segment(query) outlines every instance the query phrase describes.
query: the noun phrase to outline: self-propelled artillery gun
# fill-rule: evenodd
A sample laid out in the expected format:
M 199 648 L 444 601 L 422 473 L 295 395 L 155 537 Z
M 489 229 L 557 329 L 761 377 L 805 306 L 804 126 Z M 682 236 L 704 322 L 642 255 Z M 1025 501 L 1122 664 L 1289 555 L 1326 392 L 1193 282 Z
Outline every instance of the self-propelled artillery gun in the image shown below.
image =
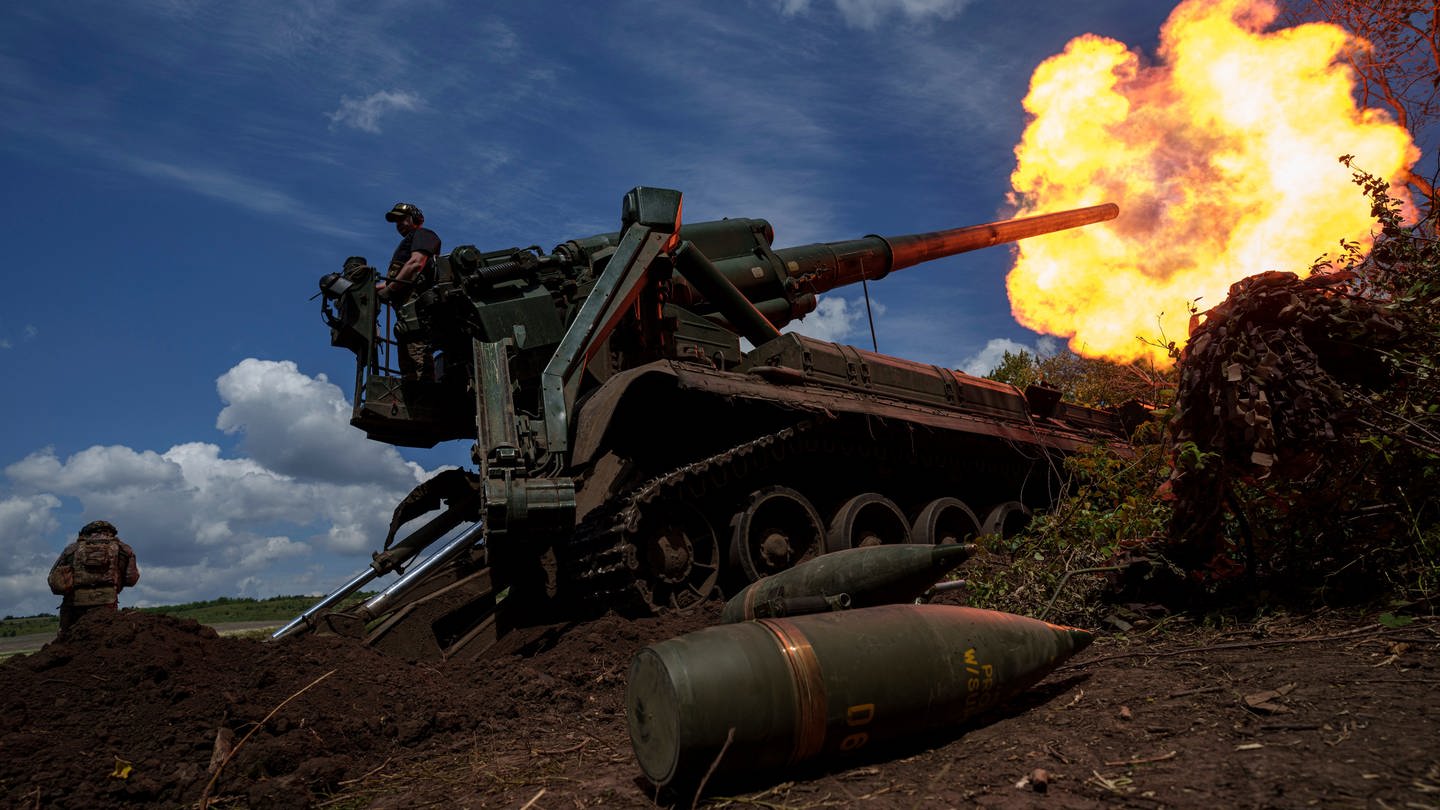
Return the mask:
M 948 369 L 778 330 L 816 309 L 817 295 L 937 258 L 1114 218 L 1113 204 L 929 233 L 774 248 L 771 225 L 757 218 L 682 224 L 680 192 L 640 186 L 624 196 L 620 231 L 565 242 L 547 253 L 536 247 L 486 251 L 466 244 L 437 259 L 438 283 L 394 310 L 375 295 L 380 274 L 357 256 L 321 280 L 322 308 L 333 342 L 357 357 L 352 424 L 377 441 L 417 447 L 470 439 L 472 467 L 445 471 L 418 487 L 395 510 L 389 534 L 368 568 L 275 635 L 311 629 L 340 633 L 410 657 L 446 657 L 486 647 L 508 627 L 559 611 L 680 609 L 826 552 L 876 543 L 945 543 L 1010 529 L 1033 508 L 1049 505 L 1059 488 L 1059 457 L 1098 442 L 1122 446 L 1126 420 L 1121 412 L 1075 406 L 1043 386 L 1025 390 Z M 406 380 L 394 369 L 397 341 L 421 337 L 439 352 L 435 380 Z M 400 574 L 391 585 L 358 605 L 340 609 L 343 598 L 390 572 Z M 400 526 L 440 509 L 396 543 Z

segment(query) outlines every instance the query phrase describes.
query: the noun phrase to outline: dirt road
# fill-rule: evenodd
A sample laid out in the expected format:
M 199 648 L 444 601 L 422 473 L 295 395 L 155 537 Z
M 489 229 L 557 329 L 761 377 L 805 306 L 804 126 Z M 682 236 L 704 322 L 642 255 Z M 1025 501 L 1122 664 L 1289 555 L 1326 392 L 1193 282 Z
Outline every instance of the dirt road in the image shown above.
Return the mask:
M 9 637 L 0 637 L 0 658 L 18 654 L 35 652 L 55 639 L 54 633 L 43 633 Z M 211 625 L 221 636 L 257 630 L 277 629 L 285 622 L 279 621 L 257 621 L 253 622 L 234 622 Z

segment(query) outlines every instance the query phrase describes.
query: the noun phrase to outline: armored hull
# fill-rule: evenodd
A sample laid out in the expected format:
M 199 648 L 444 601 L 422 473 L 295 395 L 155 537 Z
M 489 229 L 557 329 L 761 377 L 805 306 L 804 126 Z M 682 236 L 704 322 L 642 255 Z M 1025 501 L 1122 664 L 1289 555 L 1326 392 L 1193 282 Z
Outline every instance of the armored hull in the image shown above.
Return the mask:
M 845 360 L 855 378 L 836 381 L 834 369 L 764 363 L 732 372 L 666 360 L 618 375 L 582 406 L 576 454 L 588 471 L 576 496 L 581 529 L 561 553 L 568 572 L 596 582 L 583 591 L 641 588 L 632 596 L 653 607 L 683 607 L 718 584 L 729 590 L 826 552 L 876 543 L 963 542 L 983 533 L 1003 533 L 1029 511 L 1047 506 L 1060 488 L 1060 458 L 1087 445 L 1110 444 L 1122 453 L 1118 418 L 1110 431 L 1090 419 L 1074 423 L 1036 415 L 1014 387 L 791 334 L 750 354 L 769 360 L 788 356 Z
M 440 284 L 393 313 L 374 299 L 375 271 L 352 265 L 320 282 L 332 343 L 356 352 L 355 425 L 377 440 L 416 447 L 456 438 L 473 439 L 472 469 L 453 470 L 421 486 L 396 508 L 391 531 L 369 568 L 276 635 L 320 627 L 413 657 L 449 656 L 485 646 L 512 624 L 538 616 L 610 609 L 653 611 L 682 609 L 827 552 L 872 544 L 963 542 L 982 533 L 1007 533 L 1057 496 L 1062 456 L 1098 442 L 1125 453 L 1123 413 L 1064 404 L 1053 389 L 1026 390 L 934 366 L 778 331 L 815 308 L 819 293 L 943 256 L 1114 218 L 1112 205 L 930 233 L 773 249 L 769 223 L 741 218 L 680 226 L 680 193 L 639 187 L 626 196 L 620 232 L 567 242 L 546 255 L 536 248 L 483 252 L 465 245 L 440 260 Z M 387 360 L 396 351 L 393 330 L 423 333 L 439 351 L 442 373 L 436 380 L 401 380 Z M 381 595 L 345 612 L 335 610 L 342 596 L 402 567 L 410 569 Z M 398 528 L 443 504 L 445 510 L 392 547 Z

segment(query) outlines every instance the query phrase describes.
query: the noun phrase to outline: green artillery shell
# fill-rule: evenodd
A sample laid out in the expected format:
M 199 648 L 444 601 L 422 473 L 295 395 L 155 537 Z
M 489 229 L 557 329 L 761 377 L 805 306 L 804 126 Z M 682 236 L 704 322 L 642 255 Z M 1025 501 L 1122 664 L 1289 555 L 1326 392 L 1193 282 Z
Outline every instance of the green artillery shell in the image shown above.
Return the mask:
M 1091 633 L 1009 614 L 950 605 L 889 605 L 855 610 L 714 626 L 644 648 L 632 660 L 626 699 L 632 745 L 643 773 L 657 784 L 693 785 L 716 762 L 717 783 L 726 775 L 780 768 L 813 758 L 833 759 L 894 739 L 957 724 L 1008 699 L 1033 684 L 1091 641 Z
M 795 614 L 801 611 L 782 607 L 793 607 L 797 598 L 848 595 L 848 605 L 855 608 L 914 601 L 947 573 L 968 559 L 975 549 L 971 544 L 935 546 L 906 544 L 862 547 L 826 554 L 790 569 L 769 576 L 744 588 L 727 602 L 722 613 L 722 623 Z

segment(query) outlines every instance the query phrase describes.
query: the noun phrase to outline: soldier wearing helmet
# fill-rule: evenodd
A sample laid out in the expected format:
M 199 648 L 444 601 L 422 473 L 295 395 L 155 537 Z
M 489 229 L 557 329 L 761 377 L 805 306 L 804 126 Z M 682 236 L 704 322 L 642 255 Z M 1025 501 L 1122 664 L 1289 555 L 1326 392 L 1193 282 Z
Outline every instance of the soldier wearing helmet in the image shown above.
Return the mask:
M 52 593 L 63 596 L 60 612 L 60 631 L 62 635 L 84 614 L 93 610 L 116 610 L 119 592 L 125 587 L 134 586 L 140 577 L 133 549 L 121 540 L 114 525 L 100 519 L 87 524 L 80 530 L 77 540 L 67 546 L 50 570 L 48 580 Z
M 441 252 L 441 240 L 435 232 L 423 227 L 424 213 L 412 203 L 396 203 L 384 218 L 394 224 L 402 238 L 393 255 L 385 281 L 377 288 L 378 295 L 397 308 L 434 285 L 436 281 L 435 258 Z M 414 335 L 396 334 L 399 345 L 399 365 L 402 378 L 413 380 L 431 380 L 434 375 L 433 346 Z

